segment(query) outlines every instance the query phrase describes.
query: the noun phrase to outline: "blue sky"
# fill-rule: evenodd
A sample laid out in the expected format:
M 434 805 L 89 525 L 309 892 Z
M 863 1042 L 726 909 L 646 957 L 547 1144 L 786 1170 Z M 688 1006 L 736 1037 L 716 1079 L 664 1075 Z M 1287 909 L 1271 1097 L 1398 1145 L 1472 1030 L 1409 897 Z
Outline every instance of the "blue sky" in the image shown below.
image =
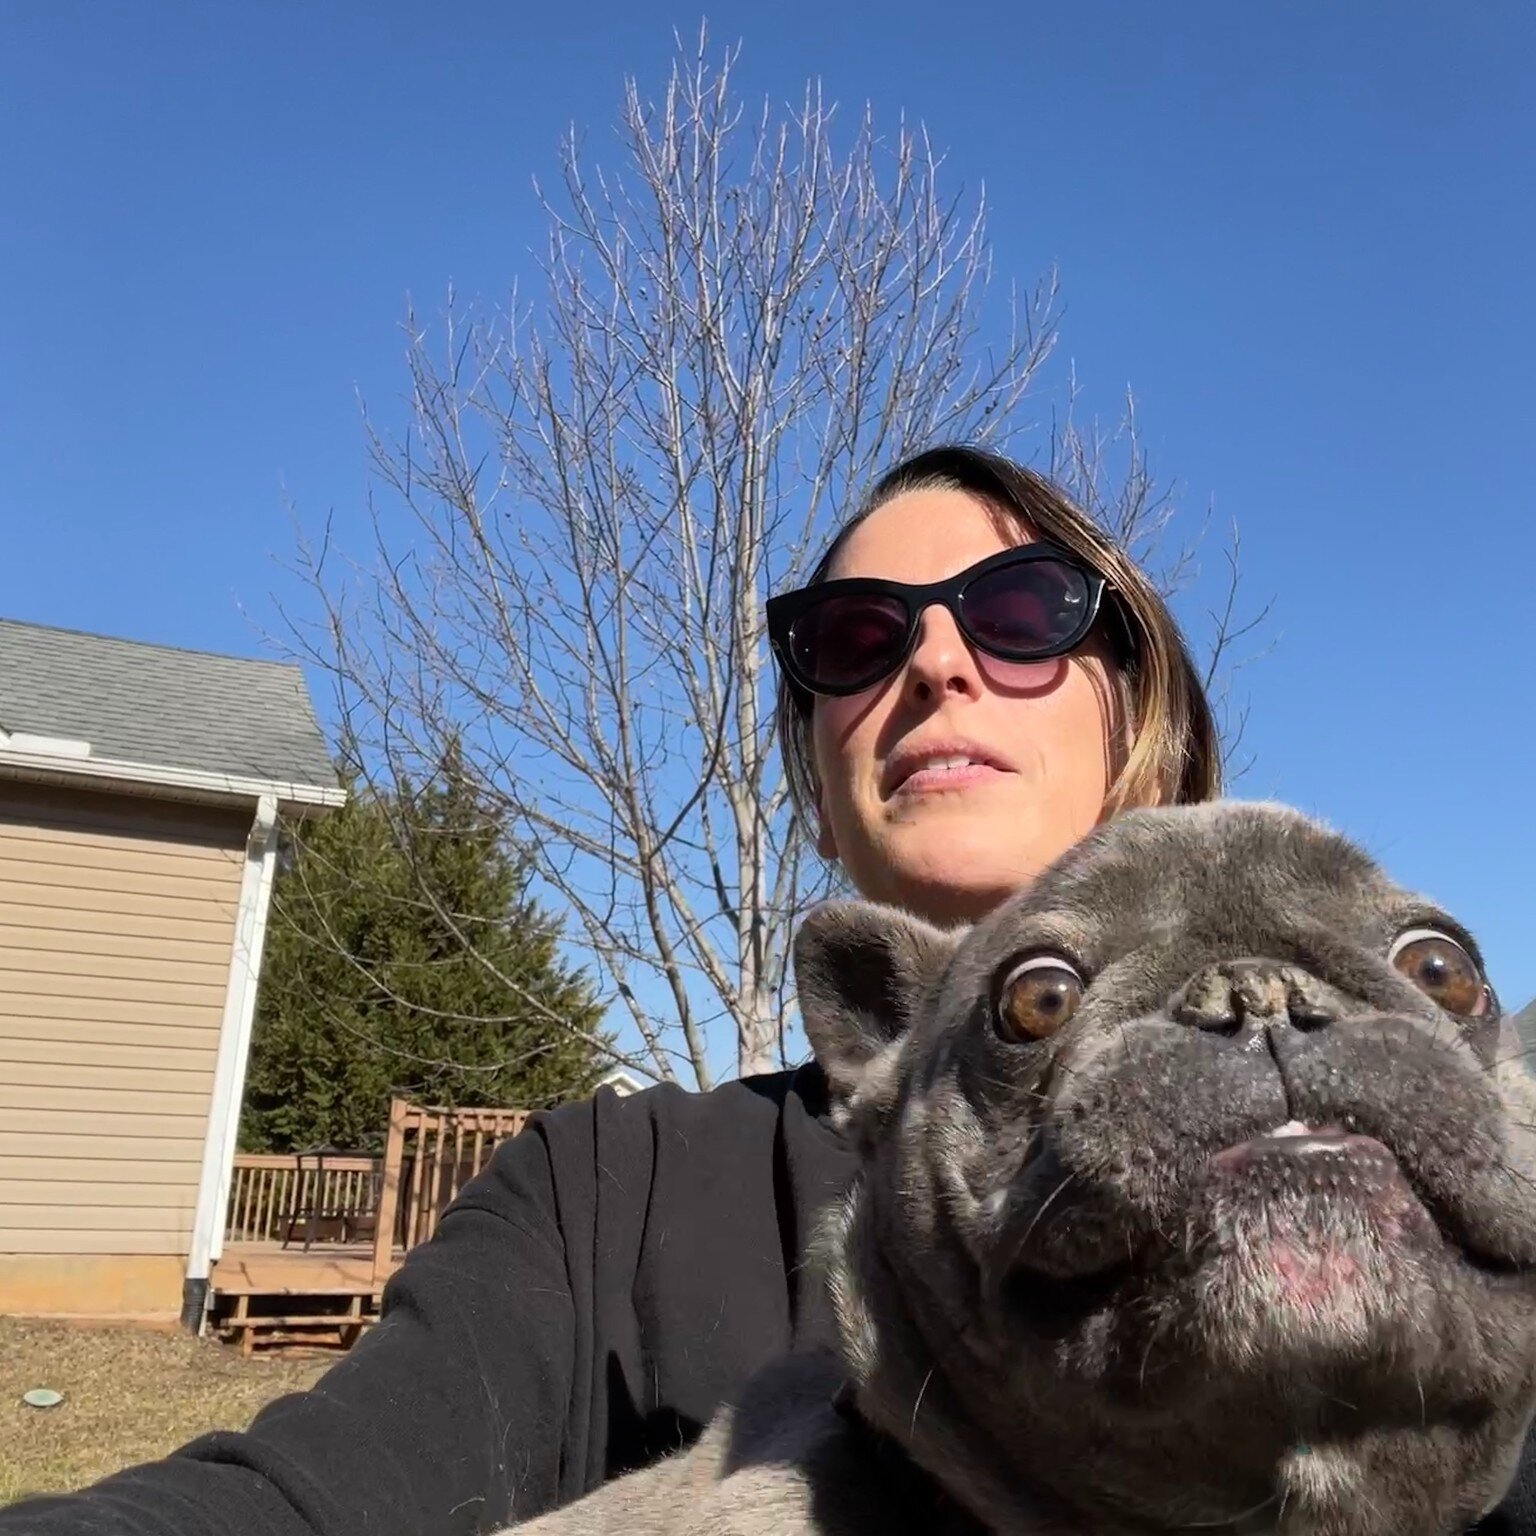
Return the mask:
M 1241 794 L 1280 797 L 1328 817 L 1474 926 L 1507 1004 L 1536 995 L 1536 726 L 1530 670 L 1536 479 L 1535 94 L 1536 10 L 1522 3 L 1118 3 L 843 7 L 713 5 L 714 37 L 744 43 L 741 85 L 784 99 L 815 73 L 838 100 L 923 120 L 947 152 L 955 184 L 987 184 L 998 275 L 1027 282 L 1057 262 L 1065 299 L 1062 351 L 1103 410 L 1132 385 L 1157 466 L 1193 510 L 1240 522 L 1248 594 L 1275 602 L 1264 654 L 1240 679 L 1250 710 Z M 572 119 L 602 148 L 626 72 L 659 84 L 677 27 L 691 34 L 702 13 L 654 6 L 352 3 L 17 0 L 0 14 L 0 614 L 173 644 L 252 653 L 301 590 L 282 565 L 294 545 L 288 498 L 303 521 L 355 519 L 368 483 L 357 396 L 388 418 L 405 384 L 399 323 L 408 295 L 432 311 L 449 286 L 494 298 L 522 273 L 541 232 L 530 189 Z

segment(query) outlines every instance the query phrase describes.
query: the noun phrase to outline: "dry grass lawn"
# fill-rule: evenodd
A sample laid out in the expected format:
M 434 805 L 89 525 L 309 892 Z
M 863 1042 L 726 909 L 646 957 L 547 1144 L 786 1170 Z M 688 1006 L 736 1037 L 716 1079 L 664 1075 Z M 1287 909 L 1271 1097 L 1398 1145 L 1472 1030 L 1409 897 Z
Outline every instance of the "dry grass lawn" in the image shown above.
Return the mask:
M 166 1454 L 204 1431 L 243 1427 L 261 1406 L 282 1394 L 309 1386 L 332 1363 L 325 1359 L 242 1358 L 235 1348 L 181 1334 L 160 1334 L 128 1328 L 86 1328 L 0 1317 L 0 1506 L 28 1495 L 74 1489 L 129 1465 Z M 23 1392 L 48 1386 L 64 1394 L 62 1405 L 36 1410 L 21 1402 Z

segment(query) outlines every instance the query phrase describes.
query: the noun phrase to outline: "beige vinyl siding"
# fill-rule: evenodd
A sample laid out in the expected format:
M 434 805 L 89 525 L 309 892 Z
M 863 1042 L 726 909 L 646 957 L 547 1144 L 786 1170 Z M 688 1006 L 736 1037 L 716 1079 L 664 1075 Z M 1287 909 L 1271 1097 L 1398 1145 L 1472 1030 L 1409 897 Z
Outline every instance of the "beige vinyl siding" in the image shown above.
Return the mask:
M 142 798 L 0 784 L 0 1255 L 185 1255 L 188 1251 L 239 893 L 247 815 Z

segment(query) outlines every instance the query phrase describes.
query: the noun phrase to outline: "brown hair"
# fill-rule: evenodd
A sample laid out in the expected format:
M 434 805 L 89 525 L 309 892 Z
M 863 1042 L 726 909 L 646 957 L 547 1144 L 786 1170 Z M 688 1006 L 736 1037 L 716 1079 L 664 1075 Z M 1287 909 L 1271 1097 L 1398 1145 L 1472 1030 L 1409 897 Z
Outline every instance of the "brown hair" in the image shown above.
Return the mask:
M 857 526 L 881 506 L 907 491 L 941 488 L 963 491 L 1028 525 L 1037 535 L 1075 555 L 1108 580 L 1106 603 L 1115 605 L 1127 637 L 1118 672 L 1132 744 L 1107 795 L 1106 814 L 1139 805 L 1189 803 L 1215 798 L 1221 793 L 1221 750 L 1210 705 L 1186 645 L 1162 597 L 1128 555 L 1051 481 L 1003 457 L 974 447 L 952 445 L 927 450 L 891 468 L 875 484 L 856 511 L 839 530 L 808 579 L 807 586 L 825 580 L 842 545 Z M 792 796 L 802 821 L 811 825 L 819 791 L 809 731 L 811 700 L 791 686 L 781 671 L 777 689 L 776 719 Z

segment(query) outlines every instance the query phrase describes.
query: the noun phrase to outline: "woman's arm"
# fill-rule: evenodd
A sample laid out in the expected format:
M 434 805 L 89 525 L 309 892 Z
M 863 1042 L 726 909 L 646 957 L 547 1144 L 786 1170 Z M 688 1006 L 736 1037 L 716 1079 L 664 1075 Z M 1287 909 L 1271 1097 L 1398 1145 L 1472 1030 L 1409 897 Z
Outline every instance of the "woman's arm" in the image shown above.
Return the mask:
M 29 1501 L 0 1511 L 0 1536 L 413 1536 L 465 1536 L 549 1507 L 556 1501 L 571 1397 L 575 1320 L 548 1141 L 538 1123 L 499 1150 L 490 1168 L 443 1219 L 433 1240 L 412 1252 L 386 1290 L 382 1320 L 310 1391 L 273 1402 L 245 1432 L 206 1435 L 167 1459 L 123 1472 L 77 1495 Z M 589 1113 L 587 1106 L 574 1106 L 561 1117 Z
M 246 1432 L 206 1436 L 168 1459 L 114 1476 L 84 1493 L 0 1510 L 0 1536 L 470 1536 L 536 1515 L 683 1446 L 751 1373 L 797 1343 L 827 1342 L 831 1317 L 802 1259 L 817 1210 L 845 1184 L 851 1156 L 823 1121 L 820 1075 L 808 1070 L 730 1084 L 701 1095 L 665 1086 L 621 1101 L 610 1092 L 538 1117 L 466 1188 L 429 1243 L 413 1251 L 386 1291 L 383 1320 L 309 1392 L 271 1404 Z

